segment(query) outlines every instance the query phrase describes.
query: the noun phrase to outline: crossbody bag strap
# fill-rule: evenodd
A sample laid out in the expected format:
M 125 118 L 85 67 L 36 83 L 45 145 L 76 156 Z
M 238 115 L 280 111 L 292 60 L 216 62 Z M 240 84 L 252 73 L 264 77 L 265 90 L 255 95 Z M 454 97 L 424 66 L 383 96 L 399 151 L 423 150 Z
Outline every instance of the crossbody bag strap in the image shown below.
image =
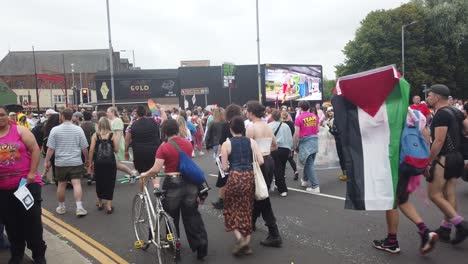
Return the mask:
M 168 140 L 168 144 L 169 143 L 175 147 L 180 153 L 181 151 L 181 150 L 179 146 L 172 140 Z
M 279 126 L 277 128 L 274 133 L 275 138 L 280 128 L 283 123 L 284 122 L 280 122 Z

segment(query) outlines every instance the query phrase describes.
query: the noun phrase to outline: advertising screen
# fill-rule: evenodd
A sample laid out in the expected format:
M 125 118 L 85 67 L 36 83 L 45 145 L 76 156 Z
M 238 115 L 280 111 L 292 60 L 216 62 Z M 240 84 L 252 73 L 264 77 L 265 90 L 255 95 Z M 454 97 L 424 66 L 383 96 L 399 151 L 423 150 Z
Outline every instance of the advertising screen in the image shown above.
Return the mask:
M 303 100 L 322 101 L 322 96 L 323 85 L 322 80 L 322 66 L 318 65 L 309 66 L 291 65 L 268 65 L 267 63 L 265 70 L 265 76 L 266 98 L 267 101 L 280 101 Z

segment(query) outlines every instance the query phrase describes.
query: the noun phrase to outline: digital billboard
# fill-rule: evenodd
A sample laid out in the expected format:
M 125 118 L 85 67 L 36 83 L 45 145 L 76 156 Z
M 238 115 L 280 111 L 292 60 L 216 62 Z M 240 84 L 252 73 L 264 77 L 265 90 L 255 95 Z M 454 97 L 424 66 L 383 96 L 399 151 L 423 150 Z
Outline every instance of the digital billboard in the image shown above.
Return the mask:
M 267 64 L 265 68 L 265 79 L 266 101 L 283 101 L 302 100 L 321 101 L 323 88 L 322 77 L 322 66 L 318 65 L 312 65 L 308 66 L 304 65 L 282 65 L 278 64 L 274 65 Z

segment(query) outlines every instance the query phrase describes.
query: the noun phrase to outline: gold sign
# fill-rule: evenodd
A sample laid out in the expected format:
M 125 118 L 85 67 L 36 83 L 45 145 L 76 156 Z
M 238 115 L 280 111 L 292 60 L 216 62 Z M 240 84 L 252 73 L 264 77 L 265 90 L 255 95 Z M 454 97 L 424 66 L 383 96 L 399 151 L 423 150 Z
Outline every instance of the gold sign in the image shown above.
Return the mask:
M 107 98 L 107 96 L 109 92 L 109 88 L 107 86 L 106 82 L 102 82 L 101 88 L 100 90 L 104 100 L 108 99 Z

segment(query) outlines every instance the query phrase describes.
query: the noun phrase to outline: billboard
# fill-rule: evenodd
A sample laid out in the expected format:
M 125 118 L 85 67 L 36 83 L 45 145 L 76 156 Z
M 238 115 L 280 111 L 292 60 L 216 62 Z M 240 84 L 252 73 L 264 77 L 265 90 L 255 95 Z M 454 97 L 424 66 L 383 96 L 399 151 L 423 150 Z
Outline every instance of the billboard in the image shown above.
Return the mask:
M 322 99 L 323 84 L 322 79 L 322 65 L 295 65 L 267 64 L 265 68 L 265 81 L 266 101 L 285 101 L 302 100 L 321 101 Z
M 139 99 L 158 98 L 164 98 L 177 97 L 179 96 L 175 78 L 168 78 L 166 79 L 131 79 L 115 80 L 115 100 Z M 98 101 L 105 100 L 110 100 L 111 95 L 110 93 L 111 85 L 109 80 L 96 80 L 97 96 Z

